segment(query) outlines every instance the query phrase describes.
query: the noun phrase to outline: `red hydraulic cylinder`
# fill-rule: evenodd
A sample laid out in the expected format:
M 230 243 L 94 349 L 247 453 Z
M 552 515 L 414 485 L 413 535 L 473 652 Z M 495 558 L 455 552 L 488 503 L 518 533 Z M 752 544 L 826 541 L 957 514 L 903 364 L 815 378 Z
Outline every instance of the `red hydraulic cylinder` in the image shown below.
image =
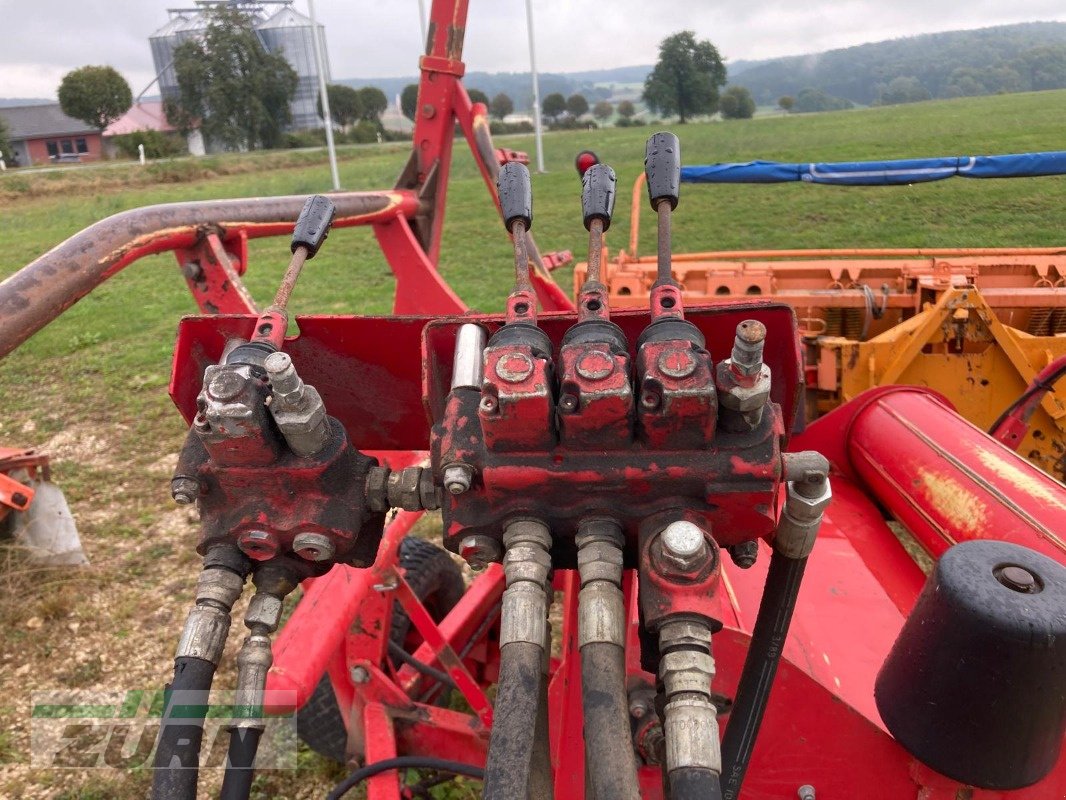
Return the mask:
M 895 387 L 889 391 L 876 394 L 864 404 L 860 397 L 847 430 L 845 447 L 849 464 L 881 504 L 936 558 L 956 542 L 974 539 L 997 539 L 1025 546 L 1066 563 L 1066 487 L 955 413 L 940 397 L 916 387 Z

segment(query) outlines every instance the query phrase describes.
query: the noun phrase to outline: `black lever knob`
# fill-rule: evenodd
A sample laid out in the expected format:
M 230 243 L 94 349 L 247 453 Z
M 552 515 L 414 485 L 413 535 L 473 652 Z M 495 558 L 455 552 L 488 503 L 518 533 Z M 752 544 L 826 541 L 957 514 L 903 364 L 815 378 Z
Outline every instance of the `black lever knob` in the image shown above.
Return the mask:
M 603 222 L 603 231 L 608 230 L 613 213 L 616 196 L 616 175 L 613 169 L 605 164 L 599 163 L 588 168 L 582 176 L 582 206 L 584 226 L 589 230 L 593 219 L 599 219 Z
M 506 163 L 500 170 L 496 185 L 506 229 L 510 232 L 515 221 L 521 221 L 527 231 L 531 229 L 532 219 L 532 196 L 530 175 L 528 169 L 523 165 L 514 161 Z
M 653 134 L 648 140 L 646 146 L 645 169 L 649 197 L 653 210 L 657 210 L 659 202 L 665 199 L 669 201 L 671 210 L 675 209 L 678 203 L 681 165 L 679 140 L 673 133 L 661 132 Z
M 294 230 L 291 245 L 291 252 L 295 253 L 300 246 L 307 249 L 306 258 L 310 259 L 314 257 L 325 240 L 336 214 L 336 207 L 330 199 L 321 195 L 315 195 L 308 198 L 303 207 L 297 220 Z

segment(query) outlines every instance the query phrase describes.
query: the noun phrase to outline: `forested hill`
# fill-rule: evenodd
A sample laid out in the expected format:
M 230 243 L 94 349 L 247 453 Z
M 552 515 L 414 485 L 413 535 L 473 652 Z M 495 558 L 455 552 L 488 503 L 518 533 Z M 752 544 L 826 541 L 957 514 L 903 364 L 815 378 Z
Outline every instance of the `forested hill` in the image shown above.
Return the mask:
M 730 81 L 748 87 L 758 103 L 773 104 L 783 95 L 796 95 L 805 89 L 813 89 L 860 104 L 867 104 L 1048 89 L 1066 88 L 1066 22 L 1036 22 L 971 30 L 929 34 L 868 44 L 816 54 L 777 59 L 730 71 Z

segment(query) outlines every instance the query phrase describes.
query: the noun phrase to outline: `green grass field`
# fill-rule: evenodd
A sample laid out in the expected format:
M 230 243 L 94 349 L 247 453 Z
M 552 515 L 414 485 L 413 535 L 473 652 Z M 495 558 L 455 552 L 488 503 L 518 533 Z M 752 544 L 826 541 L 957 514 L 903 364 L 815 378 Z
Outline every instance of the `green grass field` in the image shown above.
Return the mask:
M 94 566 L 76 575 L 34 572 L 10 553 L 0 574 L 0 730 L 11 732 L 0 739 L 0 796 L 131 797 L 143 795 L 144 773 L 61 775 L 28 768 L 26 717 L 29 691 L 66 685 L 90 688 L 152 688 L 165 677 L 196 574 L 195 527 L 184 511 L 174 511 L 167 492 L 169 472 L 185 431 L 166 394 L 174 335 L 180 315 L 197 311 L 170 255 L 143 259 L 103 286 L 0 363 L 0 443 L 45 447 L 54 454 L 56 478 L 67 492 Z M 1021 180 L 956 180 L 914 187 L 844 188 L 801 185 L 716 187 L 686 185 L 675 220 L 676 250 L 861 246 L 1009 246 L 1066 244 L 1060 221 L 1066 204 L 1066 177 Z M 780 116 L 676 128 L 687 164 L 757 159 L 817 161 L 1063 150 L 1066 92 L 1043 92 L 804 116 Z M 0 176 L 0 279 L 72 234 L 112 213 L 146 204 L 182 200 L 317 192 L 329 187 L 324 154 L 303 152 L 234 156 L 137 168 Z M 535 233 L 542 250 L 571 249 L 580 261 L 586 248 L 573 155 L 590 147 L 617 170 L 622 190 L 608 245 L 620 248 L 628 239 L 629 188 L 642 167 L 644 141 L 655 127 L 549 134 L 544 139 L 548 173 L 534 176 Z M 511 284 L 511 249 L 469 154 L 457 141 L 440 269 L 472 308 L 499 311 Z M 337 230 L 298 284 L 291 306 L 296 313 L 389 313 L 393 280 L 369 230 Z M 346 190 L 390 187 L 407 156 L 401 145 L 345 149 L 340 172 Z M 287 260 L 286 239 L 254 241 L 247 283 L 257 299 L 270 299 Z M 260 781 L 260 796 L 319 797 L 332 774 L 309 757 L 299 775 L 266 776 Z M 513 137 L 503 144 L 533 153 L 532 137 Z M 642 229 L 641 252 L 653 250 L 653 226 Z M 569 289 L 569 271 L 556 276 Z

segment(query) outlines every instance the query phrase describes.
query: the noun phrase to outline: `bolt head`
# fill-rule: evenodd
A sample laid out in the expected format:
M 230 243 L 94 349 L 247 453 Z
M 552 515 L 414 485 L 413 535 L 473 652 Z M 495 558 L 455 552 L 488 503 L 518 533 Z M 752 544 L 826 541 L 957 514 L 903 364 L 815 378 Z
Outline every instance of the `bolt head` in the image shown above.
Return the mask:
M 690 349 L 673 348 L 663 352 L 659 357 L 657 362 L 658 370 L 667 376 L 680 379 L 691 376 L 695 372 L 697 365 L 696 358 Z
M 291 366 L 291 357 L 286 353 L 280 351 L 270 354 L 264 361 L 264 367 L 268 373 L 274 374 L 283 372 Z
M 315 562 L 330 561 L 335 555 L 335 546 L 331 538 L 327 535 L 315 532 L 303 532 L 295 536 L 292 547 L 294 552 L 303 559 Z
M 257 561 L 266 561 L 276 556 L 279 548 L 276 537 L 266 531 L 256 530 L 242 532 L 238 538 L 238 547 L 250 558 Z
M 560 398 L 559 405 L 560 410 L 566 413 L 571 413 L 577 410 L 579 404 L 577 398 L 571 394 L 565 394 Z
M 495 372 L 500 379 L 509 383 L 520 383 L 532 375 L 534 368 L 532 358 L 520 352 L 510 352 L 503 355 L 497 362 L 495 366 Z
M 364 684 L 370 681 L 370 673 L 366 668 L 359 666 L 351 668 L 350 677 L 354 684 Z
M 500 560 L 502 553 L 499 543 L 487 536 L 473 535 L 462 538 L 460 544 L 459 553 L 472 569 L 479 570 L 484 569 L 488 564 Z
M 687 577 L 699 571 L 704 565 L 708 556 L 708 550 L 703 530 L 698 526 L 685 520 L 678 520 L 667 526 L 659 537 L 658 564 L 664 574 L 674 577 Z
M 756 562 L 758 557 L 759 547 L 758 542 L 754 540 L 748 540 L 734 545 L 728 548 L 732 560 L 740 569 L 747 569 L 753 566 Z
M 238 396 L 246 384 L 245 377 L 232 370 L 225 369 L 219 371 L 211 380 L 208 386 L 208 392 L 212 398 L 221 401 L 232 400 Z
M 609 353 L 595 350 L 583 355 L 577 362 L 576 368 L 577 374 L 588 380 L 595 381 L 601 380 L 611 375 L 615 367 L 614 360 Z
M 201 490 L 198 481 L 185 477 L 172 479 L 171 487 L 173 500 L 180 505 L 188 505 L 193 503 Z

